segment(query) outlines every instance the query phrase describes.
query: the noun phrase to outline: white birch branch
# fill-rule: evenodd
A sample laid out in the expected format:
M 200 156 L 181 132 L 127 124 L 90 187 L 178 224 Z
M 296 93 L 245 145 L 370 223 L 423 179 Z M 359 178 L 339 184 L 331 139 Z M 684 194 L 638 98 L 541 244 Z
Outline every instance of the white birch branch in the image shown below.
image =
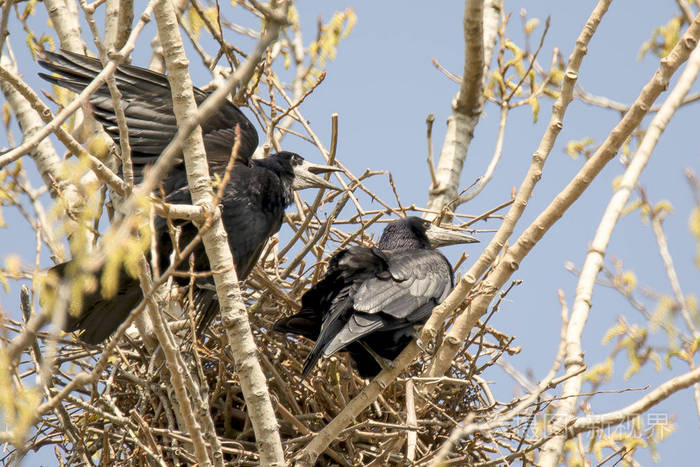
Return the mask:
M 77 6 L 73 0 L 43 0 L 54 29 L 58 36 L 61 47 L 72 52 L 82 54 L 86 53 L 85 45 L 82 40 L 79 19 L 77 13 Z
M 107 0 L 106 4 L 105 19 L 105 35 L 104 42 L 107 51 L 121 49 L 126 42 L 130 33 L 134 15 L 134 7 L 133 0 Z
M 30 104 L 14 86 L 6 79 L 1 79 L 0 84 L 0 89 L 10 105 L 16 117 L 25 140 L 30 139 L 42 128 L 43 122 L 39 114 L 32 108 Z M 55 186 L 58 182 L 58 175 L 60 163 L 60 158 L 48 139 L 43 139 L 29 152 L 36 164 L 43 181 L 49 187 L 51 195 L 56 196 Z M 1 67 L 16 75 L 17 71 L 15 67 L 5 55 L 0 58 Z M 60 188 L 65 193 L 75 193 L 75 187 L 70 188 L 63 184 Z
M 621 409 L 603 414 L 591 415 L 579 418 L 574 421 L 572 426 L 567 431 L 567 436 L 571 438 L 582 432 L 606 427 L 623 423 L 647 411 L 652 407 L 663 401 L 676 392 L 685 389 L 694 384 L 700 383 L 700 366 L 691 371 L 679 376 L 675 377 L 664 383 L 642 398 L 635 402 Z M 541 460 L 538 465 L 544 465 Z
M 447 129 L 440 156 L 436 173 L 438 185 L 430 188 L 426 208 L 431 211 L 440 211 L 457 197 L 461 175 L 467 153 L 483 108 L 484 100 L 483 86 L 496 41 L 500 15 L 500 9 L 497 1 L 465 0 L 464 21 L 465 55 L 464 72 L 460 88 L 452 103 L 452 112 L 447 121 Z M 436 217 L 428 212 L 425 217 L 430 218 Z
M 40 144 L 43 150 L 32 149 L 30 152 L 44 181 L 52 194 L 55 198 L 57 185 L 70 211 L 82 205 L 83 201 L 75 186 L 60 180 L 59 173 L 60 159 L 48 140 L 43 140 Z M 44 3 L 53 27 L 57 34 L 62 48 L 78 53 L 85 53 L 85 47 L 81 37 L 80 27 L 76 8 L 70 8 L 65 0 L 46 0 Z M 23 131 L 26 140 L 31 138 L 38 133 L 43 125 L 40 123 L 28 132 Z M 46 151 L 47 147 L 51 147 L 51 151 Z
M 150 294 L 146 299 L 148 313 L 155 333 L 165 356 L 168 370 L 178 406 L 188 433 L 190 434 L 198 464 L 207 467 L 212 466 L 205 444 L 200 424 L 196 417 L 185 387 L 185 381 L 188 371 L 178 358 L 179 350 L 171 333 L 161 313 L 161 308 Z M 151 282 L 146 260 L 143 258 L 140 265 L 140 272 L 139 277 L 142 290 L 154 290 Z M 168 0 L 163 0 L 158 3 L 164 3 Z M 158 19 L 157 6 L 155 10 Z
M 217 290 L 223 325 L 233 354 L 239 369 L 241 386 L 255 434 L 260 460 L 263 465 L 284 465 L 284 457 L 275 414 L 267 387 L 265 377 L 257 357 L 257 350 L 248 320 L 227 240 L 227 234 L 219 217 L 212 221 L 210 228 L 203 232 L 202 238 L 212 271 L 220 271 L 213 274 Z M 195 205 L 212 205 L 213 198 L 207 161 L 199 125 L 201 114 L 206 114 L 204 108 L 214 102 L 218 93 L 221 103 L 230 90 L 225 86 L 221 88 L 203 104 L 198 113 L 188 69 L 188 65 L 178 27 L 177 16 L 171 3 L 166 0 L 161 0 L 154 10 L 158 26 L 158 32 L 164 55 L 173 97 L 174 111 L 180 129 L 175 141 L 180 137 L 192 200 Z M 247 63 L 256 63 L 266 46 L 277 38 L 280 23 L 270 21 L 267 26 L 264 34 L 255 52 L 248 57 Z M 173 147 L 172 142 L 166 152 Z
M 594 285 L 599 272 L 602 268 L 605 254 L 614 229 L 631 194 L 656 145 L 661 134 L 680 105 L 700 71 L 700 49 L 696 48 L 678 82 L 652 121 L 617 189 L 613 195 L 603 215 L 586 258 L 579 277 L 571 318 L 567 332 L 567 355 L 565 365 L 568 372 L 584 365 L 581 338 L 590 310 Z M 567 381 L 563 386 L 562 399 L 558 406 L 553 429 L 556 430 L 566 424 L 575 414 L 578 400 L 576 394 L 580 393 L 583 378 L 579 376 Z M 543 467 L 556 465 L 563 451 L 566 435 L 561 435 L 553 438 L 544 445 L 540 462 Z M 696 17 L 694 24 L 698 25 L 699 21 Z

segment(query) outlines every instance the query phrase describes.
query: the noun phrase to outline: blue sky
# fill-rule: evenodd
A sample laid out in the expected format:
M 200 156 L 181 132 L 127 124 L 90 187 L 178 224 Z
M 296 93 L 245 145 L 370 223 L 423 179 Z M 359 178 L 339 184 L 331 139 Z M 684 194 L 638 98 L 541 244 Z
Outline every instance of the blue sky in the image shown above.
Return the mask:
M 367 1 L 301 2 L 298 6 L 307 44 L 314 36 L 317 16 L 326 20 L 336 11 L 351 7 L 358 17 L 351 35 L 339 45 L 336 60 L 327 63 L 327 79 L 303 104 L 300 110 L 327 145 L 330 141 L 330 114 L 339 113 L 340 129 L 337 157 L 356 175 L 366 168 L 391 170 L 403 204 L 425 204 L 429 177 L 426 164 L 425 117 L 434 112 L 433 138 L 435 154 L 439 154 L 451 100 L 459 87 L 431 65 L 433 57 L 454 74 L 463 73 L 463 2 L 372 2 Z M 571 306 L 577 279 L 563 268 L 568 260 L 580 267 L 611 193 L 613 180 L 625 170 L 616 158 L 525 260 L 512 278 L 525 281 L 510 293 L 492 320 L 493 327 L 517 337 L 514 344 L 522 347 L 522 353 L 508 360 L 518 369 L 540 379 L 548 371 L 559 341 L 560 311 L 556 290 L 563 289 Z M 650 37 L 652 30 L 677 14 L 676 2 L 616 0 L 603 20 L 580 69 L 579 82 L 588 92 L 630 104 L 658 66 L 658 58 L 649 55 L 638 61 L 640 45 Z M 682 172 L 687 166 L 700 173 L 700 159 L 696 140 L 698 103 L 681 108 L 663 135 L 641 180 L 652 201 L 670 200 L 675 209 L 664 224 L 684 292 L 697 295 L 700 275 L 693 263 L 696 245 L 686 226 L 693 200 Z M 617 112 L 594 108 L 576 101 L 568 109 L 563 128 L 528 207 L 515 232 L 516 237 L 568 182 L 584 162 L 570 158 L 563 150 L 567 142 L 590 136 L 599 144 L 619 119 Z M 511 112 L 502 161 L 490 185 L 478 197 L 458 210 L 463 213 L 479 214 L 510 198 L 511 188 L 520 184 L 549 119 L 552 101 L 542 100 L 538 123 L 534 124 L 528 106 Z M 516 43 L 522 43 L 519 10 L 526 7 L 528 16 L 541 19 L 532 41 L 539 39 L 546 16 L 551 14 L 551 26 L 541 54 L 541 62 L 548 65 L 553 47 L 559 47 L 566 58 L 596 1 L 566 1 L 554 2 L 506 1 L 505 10 L 513 13 L 507 33 Z M 634 213 L 623 218 L 616 229 L 608 251 L 636 273 L 639 283 L 662 293 L 671 293 L 650 228 Z M 644 321 L 616 292 L 597 286 L 583 343 L 589 367 L 605 358 L 613 347 L 600 345 L 604 333 L 622 316 L 632 323 Z M 664 465 L 689 465 L 695 457 L 687 447 L 698 440 L 698 417 L 690 391 L 682 391 L 651 411 L 674 414 L 679 429 L 658 447 Z M 483 173 L 493 151 L 498 120 L 498 108 L 488 104 L 471 147 L 462 177 L 463 188 Z M 680 362 L 658 374 L 649 367 L 626 381 L 621 377 L 628 365 L 625 357 L 616 359 L 616 378 L 603 389 L 654 386 L 687 370 Z M 33 256 L 33 239 L 20 217 L 4 212 L 9 227 L 0 230 L 0 259 L 20 248 L 28 262 Z M 22 65 L 25 79 L 36 89 L 50 88 L 35 76 L 39 66 L 30 62 L 23 42 L 24 34 L 14 20 L 10 38 Z M 593 413 L 617 409 L 643 396 L 644 391 L 597 395 L 590 403 Z M 517 385 L 497 369 L 485 375 L 500 401 L 511 398 Z M 146 66 L 155 25 L 150 24 L 139 39 L 132 63 Z M 316 162 L 322 159 L 314 146 L 295 138 L 286 138 L 283 146 Z M 195 85 L 204 85 L 211 79 L 189 48 Z M 372 185 L 385 200 L 394 199 L 388 184 L 383 181 Z M 49 33 L 42 4 L 33 24 Z M 10 296 L 0 296 L 2 307 L 16 307 L 15 288 Z M 229 31 L 227 38 L 245 48 L 251 44 Z M 651 463 L 647 452 L 635 455 L 644 464 Z M 478 245 L 469 247 L 473 259 L 478 255 Z M 0 147 L 7 145 L 5 132 L 0 133 Z M 485 232 L 479 236 L 485 243 L 491 236 Z M 482 227 L 496 229 L 496 221 Z

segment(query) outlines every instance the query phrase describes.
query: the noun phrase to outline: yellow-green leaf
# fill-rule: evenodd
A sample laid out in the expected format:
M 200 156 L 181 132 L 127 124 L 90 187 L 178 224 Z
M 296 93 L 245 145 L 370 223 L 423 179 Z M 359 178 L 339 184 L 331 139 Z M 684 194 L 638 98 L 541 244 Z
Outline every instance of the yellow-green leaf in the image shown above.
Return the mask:
M 527 99 L 529 105 L 531 106 L 533 119 L 533 123 L 537 123 L 538 117 L 540 106 L 538 100 L 533 96 L 532 96 Z
M 673 207 L 669 200 L 663 200 L 659 202 L 654 206 L 654 212 L 658 214 L 662 212 L 669 213 L 673 211 Z
M 12 114 L 10 106 L 8 102 L 3 103 L 2 112 L 2 118 L 5 128 L 9 128 L 9 125 L 11 120 Z
M 689 221 L 689 227 L 692 233 L 700 240 L 700 207 L 695 207 L 692 212 Z
M 190 30 L 196 39 L 199 39 L 200 31 L 205 25 L 204 21 L 197 11 L 194 7 L 189 7 L 187 18 Z
M 614 368 L 614 363 L 612 359 L 608 357 L 604 362 L 597 364 L 585 373 L 583 377 L 584 381 L 589 381 L 594 384 L 601 384 L 605 382 L 609 381 L 612 376 Z
M 526 35 L 530 35 L 538 24 L 539 24 L 539 19 L 537 18 L 532 18 L 525 23 L 524 30 Z
M 637 60 L 641 60 L 647 52 L 651 52 L 662 58 L 668 55 L 678 41 L 680 37 L 681 28 L 683 21 L 682 17 L 676 16 L 664 25 L 657 28 L 652 32 L 652 37 L 642 45 Z
M 623 322 L 619 322 L 619 323 L 608 330 L 604 336 L 602 340 L 602 344 L 605 345 L 609 343 L 613 338 L 618 336 L 623 335 L 627 332 L 627 326 Z
M 587 137 L 579 141 L 573 140 L 566 145 L 565 150 L 568 155 L 574 159 L 576 159 L 585 151 L 587 147 L 594 143 L 595 140 L 591 137 Z
M 636 286 L 637 281 L 636 276 L 634 272 L 630 270 L 624 272 L 620 278 L 623 286 L 624 290 L 628 293 L 632 292 Z

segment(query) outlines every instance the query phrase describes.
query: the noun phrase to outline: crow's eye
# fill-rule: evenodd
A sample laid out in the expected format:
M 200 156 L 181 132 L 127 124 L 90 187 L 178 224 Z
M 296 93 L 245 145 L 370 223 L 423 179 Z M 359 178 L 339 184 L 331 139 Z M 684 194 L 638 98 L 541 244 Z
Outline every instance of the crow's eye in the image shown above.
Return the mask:
M 302 164 L 304 160 L 302 157 L 296 154 L 295 153 L 292 157 L 292 164 L 296 166 Z

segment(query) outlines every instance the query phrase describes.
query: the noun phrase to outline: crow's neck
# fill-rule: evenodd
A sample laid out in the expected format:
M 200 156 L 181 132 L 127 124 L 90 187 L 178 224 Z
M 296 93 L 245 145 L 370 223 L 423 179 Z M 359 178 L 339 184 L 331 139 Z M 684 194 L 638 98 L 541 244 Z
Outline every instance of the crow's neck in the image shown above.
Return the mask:
M 278 178 L 280 182 L 280 192 L 281 200 L 285 208 L 291 205 L 293 201 L 293 189 L 294 173 L 291 167 L 287 167 L 274 156 L 271 156 L 267 158 L 254 160 L 254 164 L 264 168 L 275 174 Z
M 293 177 L 290 177 L 285 174 L 278 174 L 282 185 L 282 197 L 285 208 L 289 207 L 293 201 Z

